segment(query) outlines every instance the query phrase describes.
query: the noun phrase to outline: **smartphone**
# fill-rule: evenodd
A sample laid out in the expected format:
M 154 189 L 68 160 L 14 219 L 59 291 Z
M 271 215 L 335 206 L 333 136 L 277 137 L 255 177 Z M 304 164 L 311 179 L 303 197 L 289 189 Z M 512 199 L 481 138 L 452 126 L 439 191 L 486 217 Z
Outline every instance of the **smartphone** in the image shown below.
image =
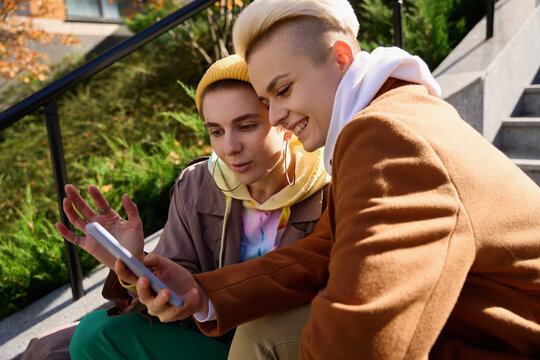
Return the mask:
M 91 222 L 86 225 L 86 231 L 91 235 L 116 258 L 121 259 L 128 268 L 138 277 L 145 276 L 150 280 L 150 286 L 156 294 L 163 289 L 168 289 L 168 287 L 158 278 L 124 247 L 118 242 L 118 240 L 97 222 Z M 176 295 L 173 291 L 169 289 L 171 293 L 169 301 L 170 304 L 178 307 L 182 307 L 183 303 L 182 299 Z

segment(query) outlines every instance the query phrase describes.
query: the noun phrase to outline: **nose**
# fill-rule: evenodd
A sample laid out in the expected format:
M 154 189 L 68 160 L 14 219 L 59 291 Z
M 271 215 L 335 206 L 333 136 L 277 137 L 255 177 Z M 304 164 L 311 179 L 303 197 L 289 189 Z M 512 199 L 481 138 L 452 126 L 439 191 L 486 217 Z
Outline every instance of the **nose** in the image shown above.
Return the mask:
M 272 126 L 276 126 L 280 125 L 284 127 L 286 126 L 285 121 L 287 117 L 288 113 L 288 111 L 277 103 L 276 101 L 272 101 L 269 105 L 269 120 Z
M 234 155 L 242 151 L 243 147 L 238 136 L 233 132 L 229 132 L 225 134 L 224 151 L 226 155 Z

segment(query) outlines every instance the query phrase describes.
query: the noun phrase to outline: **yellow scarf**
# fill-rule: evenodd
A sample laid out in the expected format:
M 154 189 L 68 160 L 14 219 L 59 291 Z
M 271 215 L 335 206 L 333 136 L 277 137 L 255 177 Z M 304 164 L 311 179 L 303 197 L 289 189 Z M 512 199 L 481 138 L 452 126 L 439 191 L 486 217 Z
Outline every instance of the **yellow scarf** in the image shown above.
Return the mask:
M 270 211 L 295 204 L 304 200 L 318 191 L 323 187 L 330 182 L 330 177 L 325 170 L 323 163 L 323 148 L 310 153 L 305 151 L 297 138 L 293 136 L 290 140 L 293 154 L 295 154 L 296 180 L 294 185 L 285 187 L 275 194 L 261 205 L 251 198 L 248 188 L 245 184 L 241 184 L 232 171 L 213 153 L 208 162 L 208 169 L 212 173 L 215 161 L 217 161 L 214 174 L 214 180 L 219 188 L 224 189 L 234 189 L 233 191 L 224 192 L 225 195 L 242 201 L 244 207 L 254 208 L 260 210 Z M 240 185 L 235 189 L 234 188 L 240 183 Z
M 241 200 L 244 207 L 266 211 L 270 211 L 282 208 L 282 211 L 279 222 L 279 226 L 285 226 L 289 219 L 291 206 L 304 200 L 318 191 L 330 182 L 330 177 L 324 168 L 323 159 L 323 148 L 310 153 L 305 151 L 297 138 L 293 136 L 290 141 L 291 147 L 295 157 L 295 182 L 293 186 L 288 185 L 272 196 L 261 205 L 253 199 L 250 194 L 247 186 L 239 181 L 232 171 L 213 153 L 208 162 L 208 168 L 211 174 L 214 172 L 213 177 L 218 187 L 222 189 L 235 189 L 231 191 L 222 191 L 226 197 L 226 207 L 222 229 L 221 246 L 219 261 L 219 267 L 221 267 L 226 229 L 230 213 L 231 198 Z

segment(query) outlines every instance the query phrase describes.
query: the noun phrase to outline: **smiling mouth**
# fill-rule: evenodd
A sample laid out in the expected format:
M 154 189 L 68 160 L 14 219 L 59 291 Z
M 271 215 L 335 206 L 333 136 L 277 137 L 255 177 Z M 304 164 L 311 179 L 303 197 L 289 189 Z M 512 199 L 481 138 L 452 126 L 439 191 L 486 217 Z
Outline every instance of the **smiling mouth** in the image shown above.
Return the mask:
M 306 117 L 305 119 L 297 123 L 294 127 L 290 129 L 297 137 L 301 131 L 306 127 L 308 123 L 308 119 Z

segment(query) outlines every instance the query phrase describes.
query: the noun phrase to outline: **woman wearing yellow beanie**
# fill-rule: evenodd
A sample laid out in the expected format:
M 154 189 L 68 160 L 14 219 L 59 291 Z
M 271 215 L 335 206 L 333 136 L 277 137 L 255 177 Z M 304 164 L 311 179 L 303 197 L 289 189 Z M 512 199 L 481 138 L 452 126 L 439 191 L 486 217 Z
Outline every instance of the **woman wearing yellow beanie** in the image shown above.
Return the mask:
M 196 104 L 210 136 L 213 153 L 211 157 L 194 160 L 180 175 L 173 188 L 168 220 L 153 253 L 171 259 L 194 273 L 204 272 L 260 256 L 278 247 L 292 244 L 312 231 L 325 206 L 325 189 L 330 179 L 323 167 L 322 151 L 306 153 L 296 138 L 282 130 L 271 126 L 268 120 L 268 109 L 260 102 L 249 81 L 244 60 L 234 55 L 216 62 L 209 68 L 199 83 L 196 94 Z M 67 356 L 67 345 L 72 359 L 142 359 L 171 357 L 186 359 L 227 359 L 233 332 L 218 340 L 202 335 L 190 319 L 177 323 L 162 323 L 156 318 L 149 320 L 133 312 L 139 312 L 151 318 L 133 290 L 122 287 L 112 270 L 102 294 L 116 305 L 106 313 L 104 309 L 85 316 L 80 324 L 32 341 L 25 354 L 26 359 L 46 358 L 38 350 L 55 348 L 57 353 L 64 351 Z M 309 315 L 309 306 L 299 312 L 282 316 L 296 316 L 297 328 L 279 328 L 280 333 L 287 337 L 287 342 L 278 349 L 294 357 L 298 344 L 301 329 Z M 71 206 L 65 206 L 66 213 L 75 226 L 84 229 L 85 221 L 99 221 L 108 216 L 114 220 L 101 223 L 114 231 L 116 222 L 124 221 L 113 211 L 106 215 L 93 214 L 84 221 Z M 59 225 L 59 231 L 68 241 L 76 242 L 85 249 L 92 249 L 94 239 L 88 236 L 81 238 Z M 73 203 L 78 210 L 86 204 L 74 187 L 68 187 L 69 205 Z M 127 247 L 142 250 L 142 246 L 129 244 L 135 240 L 124 235 L 128 232 L 117 231 L 115 235 Z M 89 192 L 98 206 L 107 202 L 96 189 Z M 107 263 L 105 255 L 96 250 L 91 250 L 92 255 L 113 269 L 115 263 Z M 138 218 L 135 209 L 127 222 Z M 278 324 L 280 320 L 277 316 L 273 321 Z M 130 206 L 129 200 L 125 205 L 128 211 Z M 144 254 L 133 254 L 141 259 Z

